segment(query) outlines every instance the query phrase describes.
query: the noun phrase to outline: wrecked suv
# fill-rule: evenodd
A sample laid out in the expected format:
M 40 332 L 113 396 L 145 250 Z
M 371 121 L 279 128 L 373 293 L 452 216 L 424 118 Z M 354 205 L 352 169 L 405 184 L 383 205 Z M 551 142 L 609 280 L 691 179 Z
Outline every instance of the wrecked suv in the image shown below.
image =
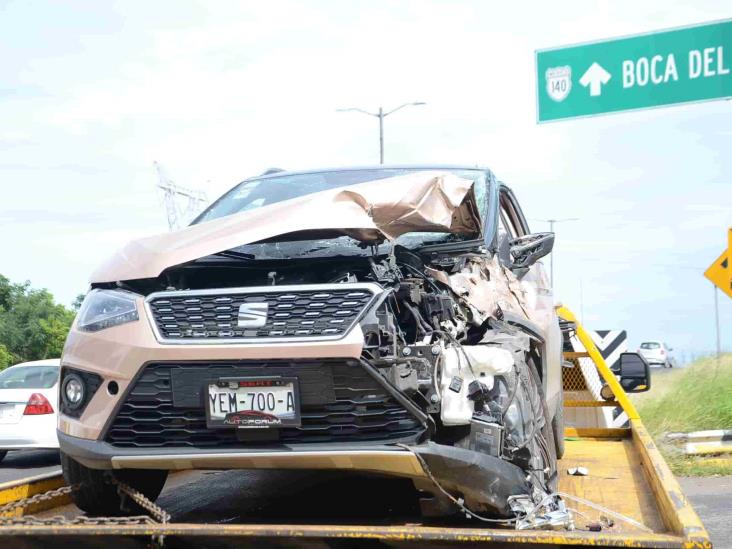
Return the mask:
M 562 453 L 561 337 L 550 285 L 540 259 L 552 250 L 553 233 L 531 233 L 513 193 L 486 169 L 424 166 L 269 173 L 243 181 L 216 201 L 186 229 L 131 242 L 92 274 L 91 288 L 73 325 L 63 353 L 58 432 L 66 481 L 80 486 L 73 496 L 78 507 L 91 514 L 120 514 L 121 504 L 113 479 L 125 482 L 153 499 L 159 495 L 169 471 L 184 469 L 344 469 L 410 478 L 423 494 L 422 511 L 428 517 L 460 512 L 495 520 L 515 520 L 562 508 L 556 497 L 557 455 Z

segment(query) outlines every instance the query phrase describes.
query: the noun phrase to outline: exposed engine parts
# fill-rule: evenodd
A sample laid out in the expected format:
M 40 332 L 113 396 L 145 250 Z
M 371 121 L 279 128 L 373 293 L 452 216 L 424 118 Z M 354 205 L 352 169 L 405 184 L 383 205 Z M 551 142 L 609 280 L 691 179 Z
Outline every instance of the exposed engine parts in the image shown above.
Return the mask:
M 431 417 L 437 427 L 433 441 L 503 460 L 523 470 L 527 480 L 526 497 L 536 505 L 542 504 L 556 489 L 556 459 L 536 362 L 535 343 L 530 335 L 499 319 L 500 314 L 489 316 L 474 314 L 483 304 L 469 303 L 470 294 L 459 295 L 450 285 L 425 273 L 438 272 L 448 275 L 443 267 L 455 271 L 465 267 L 465 257 L 448 262 L 443 256 L 437 265 L 425 266 L 417 255 L 398 249 L 382 262 L 371 260 L 372 274 L 388 291 L 378 309 L 361 323 L 366 339 L 365 354 L 394 387 L 405 393 Z M 504 509 L 492 493 L 493 508 L 487 507 L 477 498 L 465 497 L 469 509 L 501 514 L 517 513 L 517 509 L 507 504 L 508 493 L 503 495 Z M 438 477 L 447 478 L 444 470 Z

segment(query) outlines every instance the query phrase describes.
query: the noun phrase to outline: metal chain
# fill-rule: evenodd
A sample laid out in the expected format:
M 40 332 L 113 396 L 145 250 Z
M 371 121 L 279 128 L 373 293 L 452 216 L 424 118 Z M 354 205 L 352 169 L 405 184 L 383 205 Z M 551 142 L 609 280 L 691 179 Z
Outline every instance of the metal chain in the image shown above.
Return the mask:
M 170 521 L 171 515 L 139 491 L 122 482 L 112 477 L 110 480 L 112 484 L 117 486 L 117 489 L 120 496 L 125 495 L 129 497 L 145 510 L 149 512 L 159 523 L 166 524 Z
M 79 488 L 79 485 L 74 485 L 70 486 L 65 486 L 28 497 L 0 506 L 0 514 L 13 511 L 19 508 L 24 508 L 36 503 L 48 501 L 61 496 L 70 494 Z
M 38 517 L 31 515 L 26 515 L 19 517 L 0 517 L 0 526 L 24 526 L 28 525 L 37 526 L 82 525 L 133 525 L 156 524 L 157 522 L 151 517 L 146 515 L 123 517 L 94 517 L 80 516 L 72 518 L 68 518 L 60 515 L 51 517 Z
M 112 525 L 169 523 L 171 515 L 139 491 L 111 477 L 110 481 L 117 489 L 120 496 L 127 496 L 153 516 L 142 515 L 123 517 L 96 517 L 80 516 L 73 518 L 68 518 L 61 516 L 42 518 L 31 515 L 26 515 L 18 517 L 6 517 L 0 516 L 0 525 L 4 526 L 23 525 Z M 0 515 L 7 513 L 39 503 L 48 501 L 62 496 L 69 495 L 80 488 L 79 484 L 69 486 L 65 486 L 14 501 L 0 506 Z

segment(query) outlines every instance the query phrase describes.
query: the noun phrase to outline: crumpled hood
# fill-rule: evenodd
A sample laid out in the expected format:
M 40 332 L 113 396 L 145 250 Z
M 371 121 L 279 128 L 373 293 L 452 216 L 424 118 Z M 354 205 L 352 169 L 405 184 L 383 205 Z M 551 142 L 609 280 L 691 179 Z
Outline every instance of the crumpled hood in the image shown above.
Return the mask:
M 131 241 L 94 272 L 91 278 L 92 283 L 110 282 L 157 277 L 168 268 L 240 246 L 294 233 L 315 232 L 322 238 L 322 234 L 347 235 L 362 241 L 392 240 L 407 232 L 447 232 L 459 234 L 480 234 L 480 219 L 472 190 L 473 182 L 446 172 L 425 171 L 323 191 L 187 227 L 181 230 Z

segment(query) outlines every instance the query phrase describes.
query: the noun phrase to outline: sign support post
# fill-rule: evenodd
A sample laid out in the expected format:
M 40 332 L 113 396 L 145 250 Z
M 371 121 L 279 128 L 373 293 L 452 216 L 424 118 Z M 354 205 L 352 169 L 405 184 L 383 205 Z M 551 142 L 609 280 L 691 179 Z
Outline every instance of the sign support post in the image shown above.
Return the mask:
M 720 332 L 719 309 L 719 305 L 718 300 L 719 290 L 717 286 L 713 284 L 714 292 L 715 320 L 716 328 L 716 352 L 717 366 L 719 366 L 721 359 L 721 347 Z

